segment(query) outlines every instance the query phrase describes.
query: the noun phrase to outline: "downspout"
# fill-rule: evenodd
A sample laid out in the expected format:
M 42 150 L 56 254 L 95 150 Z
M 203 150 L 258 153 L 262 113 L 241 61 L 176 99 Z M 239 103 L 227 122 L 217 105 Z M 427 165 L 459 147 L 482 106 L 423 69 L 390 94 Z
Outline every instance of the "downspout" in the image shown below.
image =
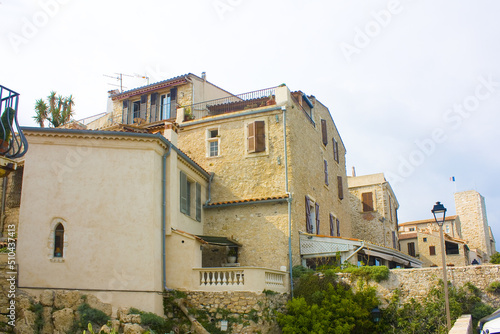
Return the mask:
M 284 151 L 285 173 L 285 191 L 288 196 L 287 200 L 288 206 L 288 235 L 289 267 L 290 283 L 291 295 L 293 299 L 293 284 L 292 265 L 293 267 L 292 258 L 292 246 L 291 244 L 292 240 L 292 236 L 291 227 L 292 229 L 291 220 L 291 202 L 292 200 L 290 191 L 289 193 L 288 178 L 288 171 L 287 152 L 287 148 L 286 125 L 286 106 L 282 106 L 281 108 L 283 112 L 283 124 L 284 146 Z
M 215 176 L 214 172 L 211 172 L 210 175 L 208 186 L 208 198 L 206 202 L 205 201 L 205 206 L 209 204 L 211 200 L 211 184 L 213 180 L 214 174 Z
M 168 291 L 172 290 L 167 287 L 166 282 L 166 242 L 165 238 L 166 234 L 166 175 L 167 167 L 166 169 L 167 162 L 167 158 L 170 154 L 171 150 L 171 144 L 169 141 L 168 145 L 168 149 L 163 156 L 162 169 L 162 215 L 161 213 L 162 219 L 162 263 L 163 269 L 162 267 L 163 277 L 163 286 L 164 290 Z
M 361 246 L 348 257 L 346 258 L 348 259 L 344 260 L 344 264 L 346 262 L 355 255 L 362 249 L 363 249 L 365 245 L 363 240 Z

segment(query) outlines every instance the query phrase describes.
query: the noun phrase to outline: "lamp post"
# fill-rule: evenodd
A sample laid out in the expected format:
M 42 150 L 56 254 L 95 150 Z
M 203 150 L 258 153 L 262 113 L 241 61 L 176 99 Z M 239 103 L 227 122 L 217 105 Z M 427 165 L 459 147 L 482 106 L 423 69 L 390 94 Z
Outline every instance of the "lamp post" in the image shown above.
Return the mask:
M 439 202 L 436 203 L 431 211 L 433 213 L 435 220 L 438 225 L 440 229 L 441 252 L 442 256 L 443 279 L 444 283 L 444 289 L 445 303 L 447 322 L 448 332 L 451 328 L 451 322 L 449 306 L 448 293 L 448 289 L 447 272 L 445 254 L 445 244 L 443 232 L 443 226 L 447 209 Z

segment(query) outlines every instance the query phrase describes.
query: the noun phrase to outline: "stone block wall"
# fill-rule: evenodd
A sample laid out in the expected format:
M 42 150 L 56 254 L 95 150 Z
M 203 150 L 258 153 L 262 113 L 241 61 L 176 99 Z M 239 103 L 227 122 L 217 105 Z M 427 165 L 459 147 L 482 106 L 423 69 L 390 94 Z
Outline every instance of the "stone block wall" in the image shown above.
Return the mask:
M 18 165 L 18 169 L 12 172 L 4 179 L 0 180 L 0 197 L 3 193 L 4 180 L 6 180 L 6 193 L 4 213 L 0 213 L 0 218 L 2 221 L 0 224 L 3 228 L 1 232 L 3 237 L 7 237 L 7 230 L 9 225 L 15 225 L 16 232 L 19 220 L 19 211 L 21 200 L 22 181 L 23 177 L 24 165 Z

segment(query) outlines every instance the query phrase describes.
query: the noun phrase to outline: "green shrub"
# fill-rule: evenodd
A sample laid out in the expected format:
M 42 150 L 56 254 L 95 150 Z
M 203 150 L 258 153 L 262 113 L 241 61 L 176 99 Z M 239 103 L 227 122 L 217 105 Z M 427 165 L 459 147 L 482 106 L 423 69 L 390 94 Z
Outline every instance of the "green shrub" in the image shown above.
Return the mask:
M 500 281 L 494 281 L 493 283 L 492 281 L 486 289 L 488 292 L 496 294 L 500 294 Z
M 34 323 L 34 333 L 39 334 L 37 333 L 41 333 L 44 325 L 43 318 L 43 306 L 39 303 L 37 303 L 30 306 L 29 310 L 33 312 L 34 313 L 36 317 Z
M 307 268 L 300 265 L 299 265 L 292 267 L 292 276 L 294 279 L 302 277 L 304 275 L 310 274 L 314 272 L 314 270 L 310 269 Z
M 90 307 L 87 303 L 82 303 L 77 309 L 79 316 L 79 320 L 75 322 L 72 330 L 73 332 L 78 331 L 85 330 L 90 323 L 94 328 L 99 328 L 106 324 L 110 319 L 110 317 L 106 315 L 103 311 Z
M 141 324 L 145 326 L 147 326 L 153 331 L 156 333 L 166 333 L 170 332 L 172 328 L 172 324 L 164 318 L 153 313 L 149 312 L 142 312 L 140 313 L 141 319 Z
M 490 261 L 489 262 L 493 264 L 500 264 L 500 253 L 496 252 L 498 253 L 493 254 L 490 258 Z
M 353 279 L 363 279 L 367 281 L 373 280 L 377 282 L 380 282 L 389 278 L 390 271 L 389 271 L 388 267 L 384 266 L 364 266 L 360 267 L 348 267 L 342 270 L 342 272 L 349 273 Z

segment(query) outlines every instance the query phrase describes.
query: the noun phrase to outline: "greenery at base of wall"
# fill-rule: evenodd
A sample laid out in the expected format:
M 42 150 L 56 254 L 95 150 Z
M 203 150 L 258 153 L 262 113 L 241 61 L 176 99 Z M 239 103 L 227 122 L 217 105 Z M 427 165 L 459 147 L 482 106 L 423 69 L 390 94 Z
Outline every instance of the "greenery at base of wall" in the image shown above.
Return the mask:
M 144 312 L 139 310 L 135 308 L 129 308 L 129 314 L 136 314 L 140 315 L 141 321 L 141 325 L 146 326 L 151 330 L 151 333 L 167 333 L 172 330 L 174 325 L 172 321 L 164 318 L 153 313 L 149 312 Z
M 309 275 L 313 273 L 323 274 L 327 275 L 341 273 L 350 273 L 352 280 L 361 279 L 367 281 L 372 281 L 380 282 L 389 278 L 390 270 L 385 266 L 362 266 L 360 267 L 352 265 L 336 266 L 318 266 L 316 273 L 314 270 L 306 268 L 299 265 L 292 268 L 292 275 L 294 279 Z
M 100 328 L 104 325 L 107 324 L 110 319 L 103 311 L 90 307 L 87 303 L 82 303 L 77 309 L 78 316 L 75 320 L 71 329 L 69 333 L 80 333 L 88 328 L 89 323 L 96 328 Z
M 490 261 L 488 261 L 492 264 L 500 264 L 500 253 L 496 252 L 498 253 L 493 254 L 490 258 Z
M 399 291 L 395 291 L 387 307 L 381 310 L 382 314 L 381 320 L 376 323 L 372 321 L 371 312 L 376 306 L 380 307 L 380 301 L 377 297 L 375 288 L 368 285 L 368 281 L 362 274 L 355 293 L 350 285 L 338 281 L 334 270 L 327 270 L 323 272 L 312 272 L 303 268 L 297 268 L 296 272 L 301 274 L 296 283 L 294 291 L 295 298 L 288 302 L 286 314 L 278 315 L 278 322 L 284 334 L 313 333 L 333 333 L 337 334 L 350 333 L 391 333 L 406 334 L 412 333 L 441 334 L 447 333 L 446 319 L 444 309 L 444 289 L 443 282 L 431 289 L 421 302 L 414 299 L 402 304 Z M 449 299 L 450 311 L 452 319 L 456 319 L 463 314 L 472 314 L 474 328 L 478 320 L 494 311 L 492 307 L 481 302 L 481 291 L 469 282 L 458 289 L 449 283 Z
M 38 303 L 35 304 L 31 305 L 32 306 L 28 309 L 31 311 L 35 314 L 36 317 L 34 323 L 34 333 L 37 334 L 42 333 L 44 323 L 43 318 L 43 308 L 42 304 Z
M 495 281 L 490 283 L 486 290 L 491 293 L 493 293 L 499 295 L 500 293 L 500 281 Z

